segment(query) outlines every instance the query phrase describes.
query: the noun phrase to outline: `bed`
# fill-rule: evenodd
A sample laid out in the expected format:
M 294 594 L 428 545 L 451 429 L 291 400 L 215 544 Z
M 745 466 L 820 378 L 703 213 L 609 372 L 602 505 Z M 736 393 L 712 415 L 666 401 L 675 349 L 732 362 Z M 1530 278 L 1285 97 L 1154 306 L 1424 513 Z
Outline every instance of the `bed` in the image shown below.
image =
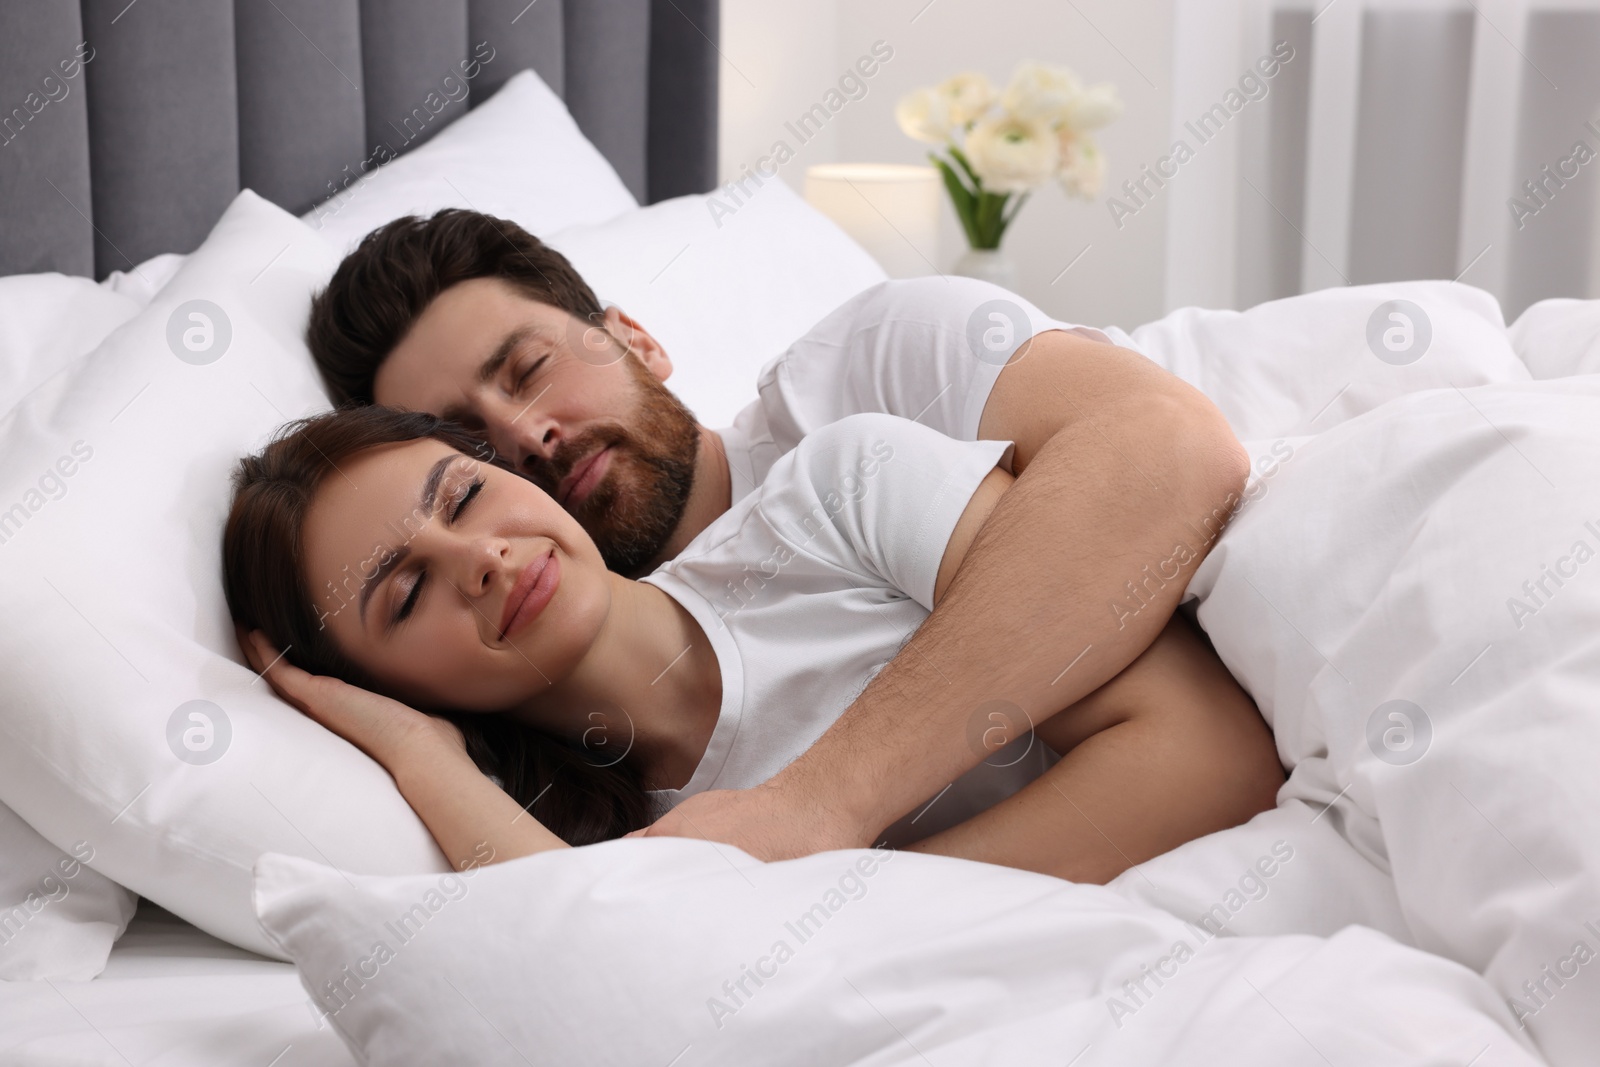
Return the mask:
M 172 1064 L 294 1064 L 332 1067 L 356 1062 L 328 1025 L 319 1023 L 292 964 L 266 959 L 212 937 L 145 900 L 106 964 L 104 972 L 91 983 L 40 981 L 8 984 L 0 998 L 0 1031 L 6 1035 L 0 1061 L 9 1065 L 165 1063 Z
M 566 253 L 596 288 L 695 359 L 672 382 L 706 424 L 726 423 L 747 397 L 758 366 L 883 271 L 778 181 L 761 188 L 726 225 L 707 205 L 715 167 L 716 4 L 682 1 L 84 3 L 0 15 L 0 88 L 26 112 L 6 130 L 0 278 L 0 596 L 0 894 L 0 965 L 0 1064 L 709 1063 L 1279 1063 L 1575 1064 L 1592 1062 L 1600 997 L 1600 843 L 1592 702 L 1600 592 L 1587 582 L 1600 385 L 1600 304 L 1546 300 L 1507 326 L 1492 295 L 1462 284 L 1426 281 L 1333 289 L 1234 312 L 1190 308 L 1113 335 L 1212 396 L 1252 454 L 1253 473 L 1236 516 L 1191 585 L 1190 610 L 1273 725 L 1290 778 L 1277 809 L 1092 887 L 939 857 L 857 850 L 762 865 L 737 850 L 690 840 L 621 841 L 453 873 L 380 768 L 253 685 L 213 585 L 228 466 L 284 419 L 327 406 L 299 337 L 309 297 L 360 234 L 396 214 L 465 205 L 515 219 Z

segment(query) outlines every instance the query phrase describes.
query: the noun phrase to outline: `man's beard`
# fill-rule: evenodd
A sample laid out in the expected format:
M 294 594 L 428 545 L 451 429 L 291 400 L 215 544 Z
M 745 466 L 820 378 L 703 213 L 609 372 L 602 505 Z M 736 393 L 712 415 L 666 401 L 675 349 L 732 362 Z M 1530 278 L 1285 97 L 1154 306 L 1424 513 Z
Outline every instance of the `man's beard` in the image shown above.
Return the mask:
M 638 400 L 631 427 L 619 421 L 600 426 L 562 444 L 549 462 L 524 473 L 551 494 L 575 465 L 610 445 L 609 467 L 600 483 L 576 506 L 567 508 L 594 540 L 608 568 L 630 578 L 645 574 L 662 553 L 682 519 L 693 485 L 700 432 L 695 418 L 683 403 L 632 356 L 623 357 L 638 388 Z

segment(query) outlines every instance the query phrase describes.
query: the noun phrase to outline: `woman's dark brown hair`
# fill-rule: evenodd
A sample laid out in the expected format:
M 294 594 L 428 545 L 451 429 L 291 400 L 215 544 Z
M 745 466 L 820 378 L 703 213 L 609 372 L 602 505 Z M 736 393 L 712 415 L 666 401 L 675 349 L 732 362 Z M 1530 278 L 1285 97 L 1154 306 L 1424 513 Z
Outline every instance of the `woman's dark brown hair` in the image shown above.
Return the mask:
M 302 565 L 304 526 L 312 498 L 320 484 L 344 462 L 371 448 L 426 438 L 440 441 L 481 462 L 496 463 L 486 446 L 457 426 L 428 414 L 365 405 L 289 423 L 260 453 L 242 459 L 234 472 L 234 496 L 224 532 L 223 561 L 225 594 L 233 618 L 248 628 L 262 630 L 292 663 L 311 673 L 332 676 L 378 693 L 384 689 L 341 652 L 318 616 Z M 545 826 L 573 846 L 615 838 L 651 822 L 653 805 L 635 770 L 625 762 L 600 765 L 579 748 L 500 714 L 441 712 L 461 729 L 474 762 Z
M 369 233 L 338 267 L 327 287 L 314 298 L 307 328 L 307 343 L 336 404 L 371 404 L 377 370 L 434 298 L 457 283 L 483 277 L 501 278 L 531 298 L 566 311 L 586 321 L 599 322 L 603 308 L 588 285 L 564 257 L 513 222 L 474 211 L 453 208 L 442 210 L 427 219 L 412 215 L 396 219 Z

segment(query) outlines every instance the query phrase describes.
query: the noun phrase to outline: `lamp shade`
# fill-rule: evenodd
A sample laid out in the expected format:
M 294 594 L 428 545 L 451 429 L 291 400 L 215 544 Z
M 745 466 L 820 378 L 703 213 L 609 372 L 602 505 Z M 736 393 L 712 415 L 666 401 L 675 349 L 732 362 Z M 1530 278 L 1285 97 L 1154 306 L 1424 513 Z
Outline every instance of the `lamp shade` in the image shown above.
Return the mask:
M 939 173 L 932 167 L 906 165 L 856 163 L 815 165 L 806 170 L 805 199 L 831 219 L 874 256 L 891 277 L 902 278 L 936 273 L 940 185 Z

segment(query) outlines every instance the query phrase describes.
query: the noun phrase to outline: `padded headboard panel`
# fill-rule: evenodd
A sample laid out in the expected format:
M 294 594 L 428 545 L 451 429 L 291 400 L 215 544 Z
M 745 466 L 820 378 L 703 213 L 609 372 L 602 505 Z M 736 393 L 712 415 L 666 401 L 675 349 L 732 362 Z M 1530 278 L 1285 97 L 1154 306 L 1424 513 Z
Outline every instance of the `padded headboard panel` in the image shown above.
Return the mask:
M 101 277 L 159 253 L 194 249 L 240 188 L 248 187 L 297 215 L 306 211 L 383 145 L 397 156 L 430 138 L 520 70 L 531 67 L 564 98 L 578 123 L 643 203 L 709 189 L 715 179 L 718 3 L 714 0 L 7 0 L 0 8 L 0 275 L 49 271 Z M 492 52 L 468 81 L 462 65 Z

